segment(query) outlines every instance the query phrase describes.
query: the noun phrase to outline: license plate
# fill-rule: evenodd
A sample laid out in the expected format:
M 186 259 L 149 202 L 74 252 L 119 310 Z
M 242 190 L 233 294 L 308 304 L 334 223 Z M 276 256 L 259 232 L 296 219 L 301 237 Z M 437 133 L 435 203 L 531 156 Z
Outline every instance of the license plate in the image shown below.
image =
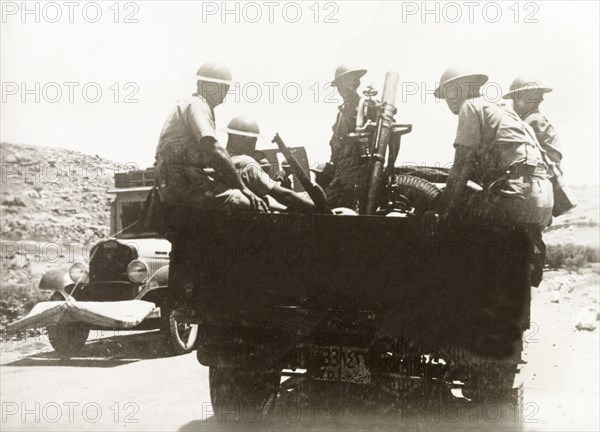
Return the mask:
M 360 384 L 368 384 L 371 380 L 371 375 L 365 361 L 368 350 L 364 348 L 360 348 L 341 346 L 313 346 L 311 351 L 313 360 L 319 371 L 316 375 L 315 379 L 319 380 L 355 383 Z

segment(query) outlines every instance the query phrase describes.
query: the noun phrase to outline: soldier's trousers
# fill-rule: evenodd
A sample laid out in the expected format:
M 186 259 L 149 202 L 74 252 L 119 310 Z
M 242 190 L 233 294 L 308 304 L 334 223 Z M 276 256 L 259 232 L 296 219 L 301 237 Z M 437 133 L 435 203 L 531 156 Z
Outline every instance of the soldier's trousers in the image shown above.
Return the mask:
M 530 282 L 532 286 L 538 286 L 542 279 L 546 253 L 546 247 L 542 238 L 542 230 L 551 224 L 552 217 L 553 199 L 552 186 L 548 178 L 535 178 L 508 180 L 497 189 L 490 188 L 474 193 L 469 200 L 462 216 L 467 222 L 488 223 L 503 225 L 517 225 L 525 227 L 531 246 L 531 254 L 530 258 L 531 270 Z
M 526 179 L 521 178 L 512 180 L 507 179 L 495 187 L 487 188 L 472 195 L 467 204 L 463 216 L 467 220 L 476 222 L 487 221 L 497 222 L 503 224 L 522 224 L 537 227 L 540 231 L 550 225 L 552 217 L 553 200 L 552 185 L 547 178 L 534 177 Z

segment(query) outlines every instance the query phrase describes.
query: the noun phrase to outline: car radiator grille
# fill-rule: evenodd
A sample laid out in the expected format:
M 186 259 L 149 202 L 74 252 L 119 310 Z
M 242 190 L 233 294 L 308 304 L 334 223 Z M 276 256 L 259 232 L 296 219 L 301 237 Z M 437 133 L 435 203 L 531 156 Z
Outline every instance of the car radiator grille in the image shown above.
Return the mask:
M 143 261 L 148 265 L 149 271 L 149 276 L 151 276 L 162 267 L 169 264 L 169 259 L 167 258 L 158 258 L 146 259 L 142 258 Z
M 128 265 L 132 260 L 137 258 L 137 253 L 135 249 L 127 245 L 125 245 L 114 240 L 109 240 L 98 243 L 91 251 L 90 272 L 90 281 L 121 281 L 128 282 L 126 271 Z

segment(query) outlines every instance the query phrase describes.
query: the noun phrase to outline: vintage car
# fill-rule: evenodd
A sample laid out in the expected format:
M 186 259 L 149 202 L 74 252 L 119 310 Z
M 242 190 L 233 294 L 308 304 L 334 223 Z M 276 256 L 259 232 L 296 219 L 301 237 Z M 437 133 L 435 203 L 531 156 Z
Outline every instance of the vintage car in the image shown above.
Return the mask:
M 149 169 L 115 174 L 115 188 L 108 191 L 116 196 L 111 207 L 111 237 L 98 242 L 90 250 L 88 263 L 77 262 L 68 267 L 47 272 L 42 278 L 39 285 L 40 290 L 54 290 L 49 303 L 61 302 L 70 307 L 71 316 L 76 310 L 85 322 L 61 319 L 47 326 L 50 343 L 56 351 L 64 355 L 73 355 L 83 347 L 92 329 L 113 330 L 132 329 L 136 330 L 159 329 L 166 337 L 173 353 L 182 354 L 193 350 L 197 335 L 197 325 L 179 322 L 174 311 L 168 307 L 168 276 L 170 243 L 156 233 L 144 231 L 137 222 L 147 194 L 153 183 L 153 170 Z M 130 314 L 137 308 L 143 309 L 141 323 L 138 318 L 132 321 Z M 126 318 L 119 320 L 124 312 Z

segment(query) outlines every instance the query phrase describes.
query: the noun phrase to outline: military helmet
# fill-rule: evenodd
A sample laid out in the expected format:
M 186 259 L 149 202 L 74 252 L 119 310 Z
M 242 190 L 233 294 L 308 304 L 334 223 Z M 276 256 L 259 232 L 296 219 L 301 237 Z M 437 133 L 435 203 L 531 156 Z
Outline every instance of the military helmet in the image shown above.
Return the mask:
M 252 155 L 252 158 L 257 161 L 262 169 L 266 172 L 270 174 L 271 172 L 272 165 L 268 159 L 265 152 L 260 150 L 255 150 Z
M 260 150 L 255 150 L 252 155 L 252 158 L 256 160 L 264 170 L 265 167 L 270 168 L 271 164 L 268 159 L 265 152 Z
M 252 119 L 248 117 L 242 116 L 237 116 L 230 121 L 225 131 L 230 134 L 257 138 L 260 137 L 260 130 L 257 122 Z
M 441 99 L 445 99 L 445 90 L 451 85 L 458 85 L 465 83 L 474 84 L 480 86 L 484 85 L 488 80 L 488 76 L 484 74 L 477 74 L 469 72 L 457 67 L 450 67 L 444 71 L 440 79 L 440 83 L 434 92 L 434 97 Z
M 334 80 L 330 84 L 335 87 L 339 82 L 339 80 L 347 78 L 354 75 L 356 79 L 359 79 L 368 72 L 364 69 L 359 69 L 353 68 L 347 65 L 341 65 L 336 68 Z
M 514 95 L 515 95 L 521 92 L 530 92 L 535 93 L 539 92 L 541 94 L 552 92 L 553 90 L 551 87 L 547 86 L 540 80 L 529 77 L 526 78 L 522 77 L 517 77 L 511 84 L 509 90 L 503 97 L 505 99 L 512 99 Z
M 232 85 L 232 75 L 229 69 L 225 66 L 221 64 L 213 62 L 209 62 L 202 65 L 198 70 L 196 74 L 197 79 L 207 82 L 212 82 L 220 84 L 228 85 Z

